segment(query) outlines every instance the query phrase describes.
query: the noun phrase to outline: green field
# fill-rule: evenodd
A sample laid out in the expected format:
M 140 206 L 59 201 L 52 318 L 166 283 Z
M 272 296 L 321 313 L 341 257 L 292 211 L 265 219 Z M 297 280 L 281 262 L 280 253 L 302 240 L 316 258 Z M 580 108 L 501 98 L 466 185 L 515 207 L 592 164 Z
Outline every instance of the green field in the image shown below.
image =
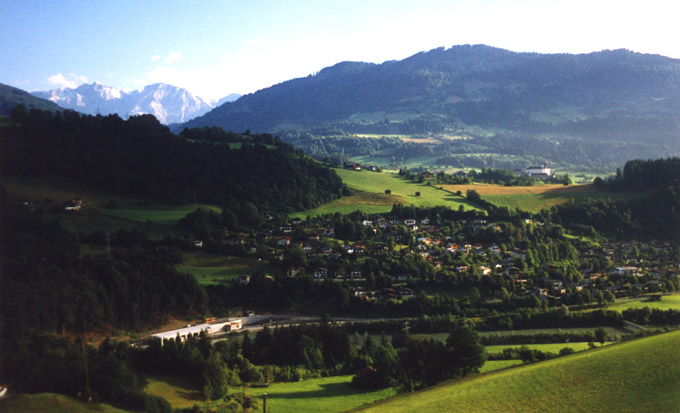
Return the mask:
M 487 346 L 485 348 L 488 353 L 501 353 L 504 348 L 518 348 L 524 346 L 532 350 L 538 350 L 542 352 L 548 352 L 558 354 L 561 349 L 566 348 L 570 348 L 577 352 L 589 349 L 588 342 L 570 342 L 568 343 L 559 343 L 537 344 L 529 344 L 523 345 L 519 344 L 507 345 L 508 344 Z M 599 346 L 598 342 L 597 346 Z
M 148 394 L 162 397 L 167 400 L 174 409 L 190 408 L 199 403 L 205 404 L 202 391 L 198 386 L 194 386 L 187 380 L 180 379 L 175 377 L 169 377 L 164 376 L 160 377 L 147 377 L 148 383 L 144 391 Z
M 0 400 L 0 412 L 6 413 L 23 412 L 48 412 L 52 413 L 91 412 L 114 413 L 121 413 L 126 411 L 112 407 L 106 404 L 92 403 L 85 403 L 63 395 L 51 393 L 39 393 L 37 394 L 22 394 L 9 396 Z
M 647 307 L 651 309 L 670 310 L 668 309 L 680 310 L 680 294 L 672 294 L 674 295 L 662 296 L 661 301 L 649 301 L 649 299 L 644 297 L 643 298 L 628 300 L 626 299 L 622 300 L 618 300 L 613 304 L 609 305 L 606 309 L 609 310 L 622 311 L 631 308 L 635 309 Z
M 136 222 L 144 223 L 149 221 L 159 224 L 174 224 L 196 209 L 201 208 L 221 212 L 220 208 L 211 205 L 203 204 L 194 205 L 193 204 L 178 206 L 166 206 L 154 205 L 146 207 L 139 207 L 135 206 L 112 209 L 102 209 L 101 213 L 125 219 Z
M 385 172 L 380 173 L 368 171 L 354 171 L 337 168 L 335 170 L 349 188 L 360 192 L 356 195 L 351 197 L 345 197 L 318 208 L 296 213 L 292 216 L 303 217 L 336 212 L 347 213 L 359 210 L 369 213 L 382 213 L 390 211 L 394 203 L 400 203 L 422 207 L 445 206 L 457 210 L 461 204 L 466 210 L 479 209 L 465 199 L 438 188 L 424 184 L 418 184 L 401 178 L 396 174 Z M 386 189 L 391 190 L 391 195 L 385 196 Z M 420 192 L 420 196 L 415 196 L 415 192 Z
M 192 253 L 185 253 L 183 263 L 177 266 L 177 270 L 183 272 L 187 272 L 195 276 L 199 283 L 204 285 L 219 284 L 226 282 L 241 275 L 251 275 L 257 271 L 260 271 L 266 274 L 275 271 L 274 267 L 267 263 L 256 259 L 237 257 L 232 257 L 196 252 Z
M 596 329 L 601 328 L 605 330 L 607 334 L 611 336 L 615 335 L 623 335 L 630 332 L 623 328 L 609 327 L 604 327 L 586 327 L 564 328 L 542 329 L 507 330 L 487 331 L 479 331 L 479 336 L 492 335 L 512 335 L 535 334 L 544 333 L 548 334 L 552 333 L 569 332 L 585 332 L 583 331 L 594 332 Z
M 246 388 L 246 394 L 257 396 L 258 404 L 262 408 L 263 393 L 267 393 L 267 411 L 280 413 L 291 412 L 338 412 L 359 407 L 363 405 L 387 398 L 397 393 L 394 389 L 386 389 L 375 391 L 363 391 L 350 386 L 352 376 L 346 375 L 311 379 L 299 382 L 283 383 L 273 383 L 267 388 Z M 149 384 L 146 389 L 146 393 L 166 398 L 173 408 L 189 408 L 196 404 L 203 407 L 202 395 L 200 389 L 181 379 L 162 377 L 149 378 Z M 229 393 L 241 393 L 242 387 L 231 387 Z M 219 403 L 212 403 L 210 407 L 214 407 Z
M 480 370 L 480 373 L 486 373 L 507 368 L 518 365 L 523 363 L 522 360 L 489 360 L 491 361 L 486 361 Z
M 680 352 L 676 351 L 680 343 L 680 330 L 669 333 L 609 346 L 556 359 L 448 382 L 410 395 L 400 396 L 369 407 L 362 411 L 379 412 L 449 411 L 480 412 L 680 412 Z
M 395 389 L 386 389 L 375 391 L 363 391 L 353 387 L 350 384 L 352 376 L 346 376 L 337 376 L 306 380 L 301 382 L 287 383 L 274 383 L 269 388 L 247 389 L 247 393 L 258 396 L 261 407 L 262 394 L 267 392 L 267 411 L 280 413 L 317 412 L 338 412 L 359 407 L 366 404 L 389 397 L 397 393 Z

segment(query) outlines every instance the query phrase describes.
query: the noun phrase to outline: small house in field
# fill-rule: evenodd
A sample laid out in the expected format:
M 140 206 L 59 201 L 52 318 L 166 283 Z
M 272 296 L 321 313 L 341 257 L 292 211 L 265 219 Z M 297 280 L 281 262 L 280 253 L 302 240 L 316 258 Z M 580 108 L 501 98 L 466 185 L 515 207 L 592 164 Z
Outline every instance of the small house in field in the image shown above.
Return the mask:
M 314 278 L 317 279 L 326 279 L 328 275 L 328 270 L 325 268 L 319 268 L 315 270 L 314 271 Z

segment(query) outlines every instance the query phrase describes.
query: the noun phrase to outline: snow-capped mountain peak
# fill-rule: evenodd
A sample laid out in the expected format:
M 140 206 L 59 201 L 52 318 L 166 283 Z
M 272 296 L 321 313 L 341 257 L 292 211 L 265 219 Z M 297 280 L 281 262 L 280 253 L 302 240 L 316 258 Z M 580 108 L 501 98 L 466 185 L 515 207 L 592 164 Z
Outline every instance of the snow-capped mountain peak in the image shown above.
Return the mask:
M 186 90 L 169 84 L 161 83 L 149 85 L 140 90 L 128 92 L 96 82 L 89 84 L 83 84 L 74 89 L 64 88 L 38 92 L 32 92 L 32 95 L 50 100 L 65 108 L 73 109 L 88 114 L 107 114 L 116 113 L 123 117 L 142 114 L 152 114 L 161 122 L 167 124 L 184 122 L 201 115 L 210 110 L 213 106 Z

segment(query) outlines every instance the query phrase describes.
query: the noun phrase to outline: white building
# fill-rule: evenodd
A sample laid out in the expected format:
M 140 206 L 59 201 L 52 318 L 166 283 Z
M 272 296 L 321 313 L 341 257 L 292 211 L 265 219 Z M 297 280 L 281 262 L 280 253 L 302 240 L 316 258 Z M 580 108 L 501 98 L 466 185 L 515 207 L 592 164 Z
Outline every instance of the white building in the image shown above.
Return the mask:
M 532 177 L 543 178 L 548 178 L 552 176 L 551 170 L 544 162 L 543 166 L 532 166 L 528 168 L 525 170 L 525 174 Z
M 166 340 L 175 339 L 179 336 L 180 340 L 184 341 L 189 337 L 193 335 L 198 335 L 203 331 L 205 331 L 209 337 L 220 333 L 234 331 L 242 329 L 243 325 L 241 318 L 224 322 L 208 323 L 200 324 L 179 329 L 154 334 L 151 336 L 160 339 L 162 344 Z

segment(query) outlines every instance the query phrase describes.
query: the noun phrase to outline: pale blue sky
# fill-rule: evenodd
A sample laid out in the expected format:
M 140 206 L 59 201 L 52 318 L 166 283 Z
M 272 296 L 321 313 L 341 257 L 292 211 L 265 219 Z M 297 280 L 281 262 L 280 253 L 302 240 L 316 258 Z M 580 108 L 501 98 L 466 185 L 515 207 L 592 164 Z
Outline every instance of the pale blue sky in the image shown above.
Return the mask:
M 199 1 L 29 0 L 0 0 L 0 82 L 31 91 L 96 82 L 123 89 L 138 89 L 150 83 L 163 82 L 186 88 L 205 99 L 217 99 L 231 93 L 249 93 L 295 77 L 302 77 L 344 60 L 376 62 L 401 59 L 421 51 L 461 44 L 486 44 L 511 50 L 550 53 L 580 53 L 619 48 L 680 58 L 680 32 L 676 20 L 680 6 L 669 0 L 626 1 L 594 0 L 509 0 L 327 1 L 274 1 L 252 0 Z

